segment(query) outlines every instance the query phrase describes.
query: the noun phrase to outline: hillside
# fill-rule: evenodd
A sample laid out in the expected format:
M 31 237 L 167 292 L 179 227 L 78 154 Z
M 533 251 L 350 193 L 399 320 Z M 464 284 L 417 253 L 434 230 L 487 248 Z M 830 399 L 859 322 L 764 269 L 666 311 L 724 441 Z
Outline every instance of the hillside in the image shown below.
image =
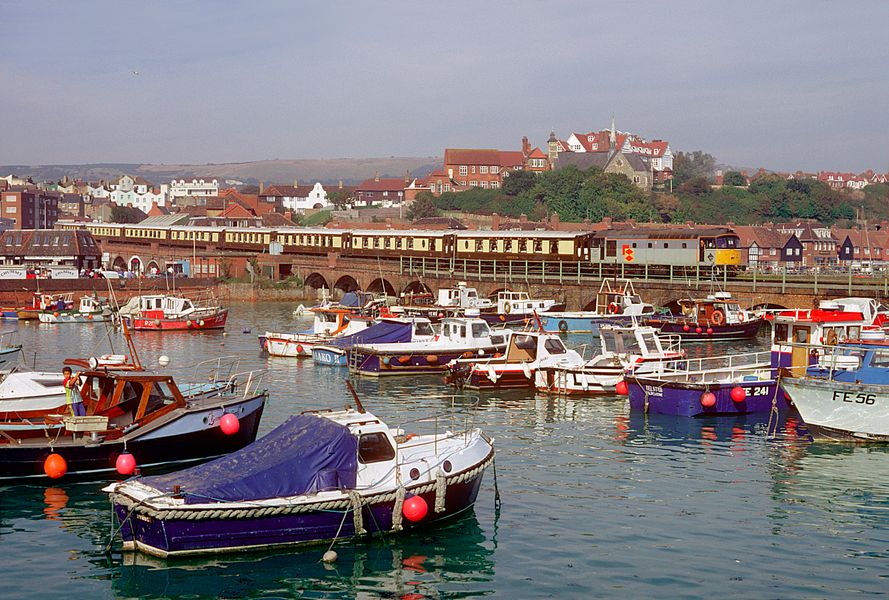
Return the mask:
M 143 164 L 109 163 L 74 165 L 0 165 L 0 175 L 14 174 L 22 177 L 30 176 L 36 181 L 52 181 L 65 177 L 93 181 L 113 179 L 125 174 L 143 177 L 155 184 L 164 183 L 173 178 L 199 176 L 256 184 L 261 181 L 265 183 L 290 183 L 297 177 L 302 183 L 318 181 L 333 183 L 342 180 L 347 184 L 355 184 L 378 173 L 384 177 L 403 177 L 408 170 L 414 176 L 421 176 L 441 166 L 441 159 L 437 157 L 390 157 L 386 158 L 362 158 L 271 160 L 237 163 L 195 165 L 185 164 Z

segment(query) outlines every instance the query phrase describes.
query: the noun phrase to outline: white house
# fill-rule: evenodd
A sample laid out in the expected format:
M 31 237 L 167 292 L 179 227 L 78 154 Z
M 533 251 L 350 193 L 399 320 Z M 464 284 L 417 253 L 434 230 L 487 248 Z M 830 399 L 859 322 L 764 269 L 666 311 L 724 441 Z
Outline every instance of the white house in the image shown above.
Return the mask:
M 201 198 L 218 196 L 219 192 L 219 184 L 217 179 L 194 178 L 191 181 L 183 179 L 178 180 L 174 179 L 169 186 L 169 195 L 171 202 L 176 198 L 191 196 Z

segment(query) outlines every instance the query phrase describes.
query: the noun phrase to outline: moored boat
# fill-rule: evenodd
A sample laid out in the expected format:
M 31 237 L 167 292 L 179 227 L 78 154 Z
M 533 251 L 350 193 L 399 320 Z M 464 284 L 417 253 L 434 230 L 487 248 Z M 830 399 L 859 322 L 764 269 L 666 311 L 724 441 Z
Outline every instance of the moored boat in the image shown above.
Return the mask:
M 626 280 L 619 282 L 604 278 L 596 297 L 594 310 L 562 312 L 549 311 L 538 316 L 541 326 L 545 331 L 567 333 L 597 333 L 601 324 L 626 324 L 645 316 L 652 316 L 656 313 L 653 305 L 645 302 L 635 291 L 632 281 Z
M 355 314 L 351 309 L 335 307 L 316 307 L 312 310 L 313 316 L 313 325 L 311 329 L 293 333 L 267 331 L 264 335 L 259 336 L 260 350 L 272 356 L 287 357 L 311 357 L 313 347 L 317 344 L 323 344 L 338 337 L 350 335 L 363 331 L 373 324 L 373 319 Z
M 433 433 L 419 435 L 390 427 L 359 406 L 359 410 L 322 411 L 294 415 L 262 439 L 232 455 L 184 471 L 113 484 L 105 488 L 111 500 L 125 551 L 139 551 L 163 557 L 263 549 L 382 534 L 434 523 L 469 510 L 476 500 L 485 470 L 494 458 L 493 442 L 477 428 L 458 433 L 436 427 Z
M 838 441 L 871 442 L 889 442 L 889 387 L 885 384 L 873 384 L 815 377 L 781 378 L 781 387 L 790 398 L 814 437 Z
M 434 339 L 436 334 L 429 319 L 421 317 L 385 317 L 362 331 L 353 334 L 335 338 L 322 344 L 312 345 L 312 356 L 315 363 L 328 365 L 347 366 L 348 351 L 356 344 L 379 344 L 430 341 Z
M 77 308 L 55 309 L 50 309 L 40 312 L 38 316 L 41 323 L 53 324 L 86 323 L 110 320 L 113 314 L 108 300 L 94 295 L 87 295 L 81 297 Z
M 756 337 L 765 319 L 741 308 L 738 302 L 731 299 L 731 294 L 727 292 L 718 292 L 701 299 L 687 299 L 679 301 L 681 315 L 658 315 L 644 320 L 644 324 L 659 328 L 662 332 L 680 335 L 685 340 L 723 341 L 752 338 Z
M 146 295 L 133 297 L 119 311 L 120 316 L 127 320 L 132 329 L 138 331 L 199 331 L 225 328 L 229 309 L 219 306 L 211 294 L 204 294 L 192 298 L 176 295 Z
M 532 299 L 527 292 L 515 291 L 502 291 L 497 294 L 497 298 L 492 309 L 480 309 L 480 316 L 491 324 L 503 324 L 528 322 L 537 315 L 542 315 L 551 312 L 563 311 L 566 307 L 565 303 L 550 299 Z

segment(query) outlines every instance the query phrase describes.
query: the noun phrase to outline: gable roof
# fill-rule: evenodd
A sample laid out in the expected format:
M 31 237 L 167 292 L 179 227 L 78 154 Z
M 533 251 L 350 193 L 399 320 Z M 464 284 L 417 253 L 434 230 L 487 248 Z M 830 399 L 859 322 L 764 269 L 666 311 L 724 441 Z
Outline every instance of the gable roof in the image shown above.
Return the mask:
M 406 186 L 404 179 L 388 178 L 370 178 L 360 183 L 357 187 L 357 191 L 403 191 Z

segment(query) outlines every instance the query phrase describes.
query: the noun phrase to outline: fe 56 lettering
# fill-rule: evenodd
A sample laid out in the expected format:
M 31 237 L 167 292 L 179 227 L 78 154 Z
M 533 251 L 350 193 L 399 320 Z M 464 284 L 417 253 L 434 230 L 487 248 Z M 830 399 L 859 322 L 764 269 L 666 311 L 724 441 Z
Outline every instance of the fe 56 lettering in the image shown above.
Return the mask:
M 876 399 L 875 394 L 871 393 L 870 394 L 834 391 L 833 394 L 833 401 L 840 401 L 848 403 L 854 403 L 858 404 L 871 405 L 875 404 Z

